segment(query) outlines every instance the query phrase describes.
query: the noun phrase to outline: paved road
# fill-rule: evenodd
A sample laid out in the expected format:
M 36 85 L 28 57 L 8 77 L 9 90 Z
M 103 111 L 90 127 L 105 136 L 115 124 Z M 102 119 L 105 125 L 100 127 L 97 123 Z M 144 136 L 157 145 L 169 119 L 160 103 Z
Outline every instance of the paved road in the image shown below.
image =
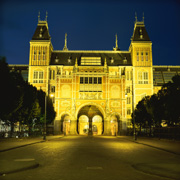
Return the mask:
M 95 136 L 91 137 L 79 136 L 69 136 L 59 139 L 57 139 L 20 148 L 5 152 L 0 153 L 1 164 L 9 162 L 27 163 L 32 162 L 38 162 L 40 167 L 24 171 L 5 175 L 0 177 L 0 179 L 5 180 L 53 180 L 123 180 L 155 180 L 178 179 L 180 178 L 180 156 L 160 150 L 126 140 L 108 136 Z

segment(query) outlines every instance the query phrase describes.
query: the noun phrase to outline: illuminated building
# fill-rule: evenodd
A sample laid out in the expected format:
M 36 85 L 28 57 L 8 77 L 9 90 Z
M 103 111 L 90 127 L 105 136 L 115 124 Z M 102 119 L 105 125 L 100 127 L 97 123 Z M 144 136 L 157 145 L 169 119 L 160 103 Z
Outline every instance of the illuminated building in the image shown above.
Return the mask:
M 54 122 L 54 130 L 55 134 L 61 133 L 86 135 L 89 131 L 96 135 L 113 135 L 126 133 L 127 129 L 132 126 L 131 122 L 132 104 L 134 100 L 134 106 L 144 97 L 158 91 L 166 79 L 180 72 L 180 66 L 153 66 L 152 59 L 152 44 L 145 27 L 144 20 L 140 22 L 136 19 L 130 45 L 128 51 L 121 51 L 118 46 L 118 40 L 116 34 L 115 43 L 115 48 L 109 51 L 100 51 L 92 50 L 88 51 L 80 50 L 69 50 L 67 46 L 67 34 L 65 34 L 65 42 L 63 50 L 54 50 L 52 45 L 48 27 L 47 18 L 42 21 L 39 16 L 38 24 L 34 34 L 30 43 L 30 48 L 28 72 L 28 80 L 31 84 L 44 91 L 52 97 L 56 113 L 56 118 Z M 165 72 L 170 75 L 163 79 Z

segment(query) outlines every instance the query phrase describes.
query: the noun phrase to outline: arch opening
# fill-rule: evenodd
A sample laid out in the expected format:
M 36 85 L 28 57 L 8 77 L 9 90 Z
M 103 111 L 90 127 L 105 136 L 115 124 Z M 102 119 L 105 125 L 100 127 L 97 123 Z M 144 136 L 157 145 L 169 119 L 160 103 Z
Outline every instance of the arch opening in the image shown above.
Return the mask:
M 104 121 L 103 116 L 100 110 L 94 105 L 85 105 L 79 110 L 78 115 L 77 126 L 77 130 L 78 134 L 83 135 L 101 135 L 103 134 L 104 126 Z
M 70 129 L 71 117 L 67 114 L 63 114 L 65 115 L 62 115 L 61 119 L 63 123 L 62 130 L 62 131 L 64 134 L 65 135 L 71 134 L 70 133 Z

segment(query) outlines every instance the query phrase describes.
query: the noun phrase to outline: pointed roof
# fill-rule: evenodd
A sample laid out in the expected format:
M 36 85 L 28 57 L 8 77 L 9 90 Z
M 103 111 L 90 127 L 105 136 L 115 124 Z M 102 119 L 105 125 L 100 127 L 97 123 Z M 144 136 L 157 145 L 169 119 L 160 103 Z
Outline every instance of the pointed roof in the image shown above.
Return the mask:
M 138 23 L 137 18 L 135 22 L 134 28 L 133 37 L 132 35 L 131 41 L 151 41 L 146 30 L 144 22 L 144 18 L 143 21 L 139 22 Z
M 46 11 L 46 16 L 45 20 L 40 20 L 40 14 L 39 12 L 38 19 L 38 24 L 34 34 L 32 38 L 32 40 L 51 40 L 51 38 L 49 34 L 49 32 L 47 20 L 47 13 Z

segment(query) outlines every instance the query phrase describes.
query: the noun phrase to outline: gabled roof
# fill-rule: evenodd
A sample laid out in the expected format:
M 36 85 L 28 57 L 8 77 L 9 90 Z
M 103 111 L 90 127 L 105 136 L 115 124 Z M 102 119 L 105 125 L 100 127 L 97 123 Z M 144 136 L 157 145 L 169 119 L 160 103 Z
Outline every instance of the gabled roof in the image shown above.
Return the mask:
M 133 35 L 131 39 L 133 41 L 150 41 L 150 39 L 147 32 L 145 27 L 144 22 L 135 22 L 134 30 Z
M 112 51 L 54 51 L 53 53 L 52 51 L 50 65 L 59 65 L 70 66 L 74 66 L 75 64 L 76 59 L 77 57 L 77 62 L 79 66 L 83 66 L 81 64 L 81 58 L 87 57 L 91 57 L 95 58 L 96 57 L 101 59 L 101 66 L 103 66 L 106 58 L 107 65 L 110 66 L 119 66 L 124 65 L 129 66 L 127 65 L 132 65 L 131 60 L 131 55 L 128 51 L 126 52 L 120 51 L 116 52 Z M 70 62 L 67 60 L 70 59 Z
M 36 29 L 34 34 L 32 38 L 32 40 L 51 40 L 51 38 L 49 34 L 48 26 L 47 21 L 39 21 Z

